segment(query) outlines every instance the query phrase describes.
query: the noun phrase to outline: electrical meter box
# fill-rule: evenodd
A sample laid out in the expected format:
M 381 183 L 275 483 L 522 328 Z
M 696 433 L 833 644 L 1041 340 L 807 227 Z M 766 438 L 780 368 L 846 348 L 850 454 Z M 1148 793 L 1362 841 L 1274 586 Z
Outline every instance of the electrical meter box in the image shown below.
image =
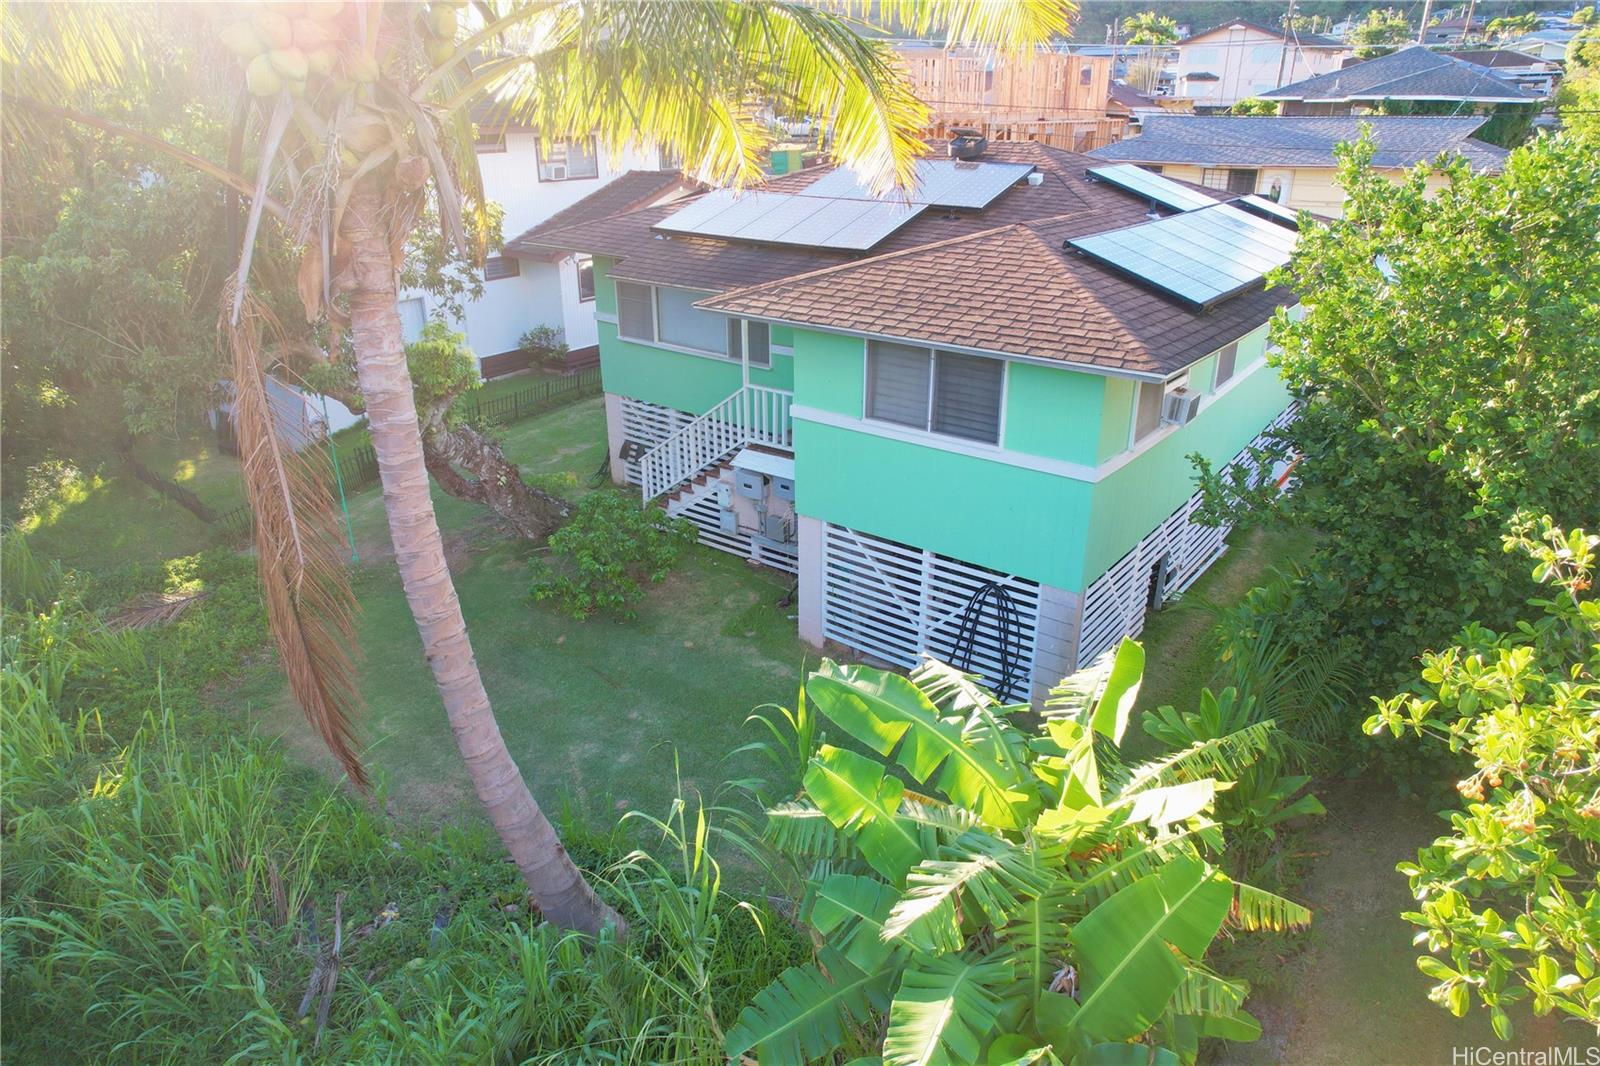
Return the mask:
M 785 543 L 793 539 L 790 530 L 790 523 L 788 514 L 775 514 L 769 513 L 764 516 L 764 526 L 762 532 L 767 539 L 781 543 Z
M 732 510 L 723 510 L 719 512 L 720 531 L 726 534 L 738 533 L 738 516 L 736 512 Z
M 715 484 L 714 490 L 716 502 L 719 509 L 726 511 L 731 509 L 733 505 L 733 486 L 726 481 L 719 479 Z
M 753 470 L 741 469 L 735 469 L 735 486 L 738 495 L 745 498 L 754 499 L 764 499 L 767 492 L 767 484 L 768 480 L 766 476 Z
M 778 499 L 793 502 L 795 498 L 794 479 L 775 476 L 772 480 L 772 493 Z

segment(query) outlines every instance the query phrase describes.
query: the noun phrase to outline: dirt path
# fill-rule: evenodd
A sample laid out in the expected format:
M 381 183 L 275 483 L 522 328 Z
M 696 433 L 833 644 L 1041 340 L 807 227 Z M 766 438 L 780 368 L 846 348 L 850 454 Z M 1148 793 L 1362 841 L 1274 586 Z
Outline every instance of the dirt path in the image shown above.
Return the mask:
M 1514 1041 L 1505 1045 L 1496 1040 L 1481 1009 L 1459 1021 L 1425 998 L 1431 982 L 1415 968 L 1414 928 L 1398 916 L 1412 904 L 1405 881 L 1393 867 L 1439 834 L 1440 823 L 1420 802 L 1397 799 L 1391 787 L 1379 782 L 1347 781 L 1317 789 L 1329 812 L 1313 838 L 1312 851 L 1322 853 L 1300 894 L 1315 912 L 1314 938 L 1305 953 L 1288 963 L 1281 982 L 1251 999 L 1247 1006 L 1262 1021 L 1264 1033 L 1258 1044 L 1232 1046 L 1219 1061 L 1232 1064 L 1286 1063 L 1303 1066 L 1453 1066 L 1452 1049 L 1466 1047 L 1545 1049 L 1555 1045 L 1589 1048 L 1595 1036 L 1584 1027 L 1518 1012 Z

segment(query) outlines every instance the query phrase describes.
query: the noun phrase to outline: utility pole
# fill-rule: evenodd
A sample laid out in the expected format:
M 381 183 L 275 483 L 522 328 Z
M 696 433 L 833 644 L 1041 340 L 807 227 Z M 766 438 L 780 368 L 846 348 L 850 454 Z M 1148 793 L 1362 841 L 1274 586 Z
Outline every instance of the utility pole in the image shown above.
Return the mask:
M 1476 0 L 1469 0 L 1467 11 L 1462 30 L 1460 39 L 1460 43 L 1464 46 L 1471 29 Z
M 1282 49 L 1280 53 L 1280 63 L 1274 88 L 1281 88 L 1284 83 L 1284 70 L 1292 37 L 1297 42 L 1297 34 L 1294 30 L 1294 14 L 1295 0 L 1289 0 L 1289 5 L 1283 28 L 1284 32 Z
M 1426 39 L 1427 28 L 1431 12 L 1432 0 L 1425 0 L 1417 42 L 1419 44 L 1424 44 Z

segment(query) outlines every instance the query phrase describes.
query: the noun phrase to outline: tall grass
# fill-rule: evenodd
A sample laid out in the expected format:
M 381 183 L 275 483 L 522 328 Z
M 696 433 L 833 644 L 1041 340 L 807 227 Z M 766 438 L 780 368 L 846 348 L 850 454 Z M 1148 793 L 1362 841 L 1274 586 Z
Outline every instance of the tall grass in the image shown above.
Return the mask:
M 637 815 L 598 835 L 567 825 L 568 847 L 633 926 L 630 941 L 587 943 L 540 924 L 515 871 L 482 825 L 428 831 L 395 823 L 380 810 L 290 763 L 273 742 L 215 723 L 191 677 L 169 686 L 162 665 L 173 648 L 213 653 L 235 628 L 203 613 L 229 609 L 225 582 L 184 621 L 187 633 L 109 634 L 81 604 L 60 603 L 43 615 L 7 613 L 0 681 L 0 773 L 4 778 L 0 964 L 6 991 L 3 1053 L 8 1062 L 241 1062 L 245 1061 L 713 1063 L 721 1061 L 721 1031 L 751 994 L 808 953 L 809 944 L 782 918 L 727 893 L 715 855 L 713 814 L 678 801 L 662 819 Z M 299 1009 L 315 965 L 333 939 L 334 899 L 342 900 L 342 960 L 325 1031 Z

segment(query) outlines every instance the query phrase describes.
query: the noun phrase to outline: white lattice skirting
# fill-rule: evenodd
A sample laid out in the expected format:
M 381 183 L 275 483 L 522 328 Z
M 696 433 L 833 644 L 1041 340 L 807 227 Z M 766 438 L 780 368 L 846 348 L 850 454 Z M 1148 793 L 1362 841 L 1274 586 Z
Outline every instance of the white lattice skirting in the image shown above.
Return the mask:
M 1084 666 L 1126 636 L 1136 636 L 1142 631 L 1151 595 L 1153 572 L 1165 557 L 1168 568 L 1163 600 L 1184 591 L 1226 550 L 1225 539 L 1231 526 L 1211 527 L 1195 524 L 1193 516 L 1200 506 L 1200 495 L 1196 493 L 1088 587 L 1083 597 L 1083 610 L 1076 662 Z M 1223 472 L 1238 468 L 1247 470 L 1254 485 L 1262 475 L 1251 456 L 1251 450 L 1263 446 L 1269 433 L 1293 420 L 1298 407 L 1290 406 L 1233 458 Z

